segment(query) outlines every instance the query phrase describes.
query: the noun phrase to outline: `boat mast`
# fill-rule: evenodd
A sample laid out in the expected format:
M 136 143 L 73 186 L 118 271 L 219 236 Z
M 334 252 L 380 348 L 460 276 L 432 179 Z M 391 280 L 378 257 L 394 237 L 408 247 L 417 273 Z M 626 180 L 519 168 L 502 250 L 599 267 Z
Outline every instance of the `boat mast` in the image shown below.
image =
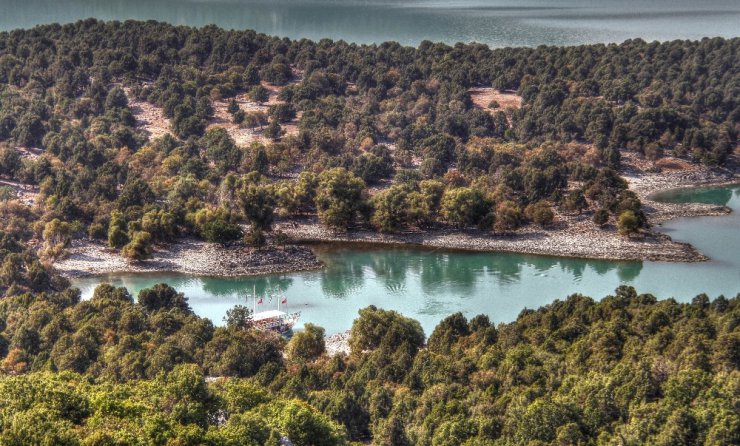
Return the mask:
M 253 314 L 256 314 L 256 285 L 253 284 L 253 296 L 252 294 L 253 300 Z

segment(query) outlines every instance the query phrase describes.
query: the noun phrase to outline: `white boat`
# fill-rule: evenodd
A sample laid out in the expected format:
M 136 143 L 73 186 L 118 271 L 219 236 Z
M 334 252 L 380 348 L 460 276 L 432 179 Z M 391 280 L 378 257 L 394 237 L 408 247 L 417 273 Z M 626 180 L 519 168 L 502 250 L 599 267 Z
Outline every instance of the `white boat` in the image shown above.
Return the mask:
M 300 317 L 300 312 L 288 313 L 278 310 L 268 310 L 252 314 L 253 327 L 262 330 L 267 330 L 276 331 L 280 333 L 284 333 L 290 331 Z
M 277 301 L 277 309 L 263 311 L 257 312 L 257 306 L 263 304 L 265 298 L 256 296 L 256 289 L 253 289 L 252 297 L 253 301 L 252 326 L 257 329 L 275 331 L 282 334 L 290 331 L 300 317 L 301 313 L 297 312 L 290 313 L 281 310 L 281 304 L 287 309 L 287 297 L 279 293 L 275 296 Z M 272 302 L 272 294 L 269 301 Z

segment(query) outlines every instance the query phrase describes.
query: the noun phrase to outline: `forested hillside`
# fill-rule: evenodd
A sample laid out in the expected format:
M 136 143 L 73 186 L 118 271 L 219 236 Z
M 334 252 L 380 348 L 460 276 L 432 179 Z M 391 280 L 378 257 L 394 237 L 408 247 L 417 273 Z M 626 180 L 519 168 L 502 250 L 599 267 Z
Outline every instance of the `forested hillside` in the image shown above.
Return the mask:
M 284 435 L 297 445 L 334 445 L 356 440 L 381 445 L 486 445 L 509 444 L 603 445 L 632 444 L 679 445 L 727 445 L 740 443 L 740 329 L 740 299 L 696 297 L 689 305 L 654 298 L 624 287 L 599 302 L 577 294 L 537 310 L 524 310 L 515 322 L 494 326 L 484 314 L 468 320 L 459 313 L 442 320 L 427 339 L 418 322 L 371 306 L 360 311 L 350 335 L 351 354 L 328 357 L 324 352 L 323 330 L 310 324 L 287 343 L 276 335 L 251 329 L 243 311 L 230 311 L 226 327 L 214 328 L 212 322 L 193 315 L 184 296 L 163 284 L 141 292 L 136 301 L 123 289 L 101 284 L 90 301 L 80 302 L 76 291 L 7 297 L 0 304 L 0 444 L 193 444 L 234 445 L 275 444 Z M 207 384 L 203 376 L 220 377 Z
M 627 235 L 647 225 L 638 200 L 616 173 L 624 151 L 639 153 L 656 163 L 665 155 L 721 166 L 736 147 L 740 108 L 738 97 L 740 39 L 712 39 L 655 43 L 634 40 L 618 45 L 492 49 L 476 44 L 450 46 L 425 42 L 415 49 L 392 43 L 367 46 L 328 41 L 291 41 L 245 31 L 227 31 L 212 27 L 198 29 L 151 22 L 85 22 L 0 33 L 0 177 L 5 178 L 4 199 L 16 196 L 38 203 L 31 219 L 40 223 L 13 238 L 43 240 L 44 226 L 50 223 L 50 244 L 42 256 L 55 259 L 70 236 L 102 239 L 131 259 L 147 258 L 153 244 L 189 234 L 220 243 L 242 238 L 241 222 L 251 223 L 248 241 L 262 244 L 275 218 L 315 217 L 324 225 L 340 230 L 365 225 L 387 232 L 445 226 L 508 234 L 529 223 L 548 227 L 556 212 L 588 212 L 601 227 L 612 220 Z
M 449 46 L 424 42 L 417 49 L 390 43 L 372 46 L 274 38 L 248 31 L 179 27 L 153 22 L 107 23 L 91 20 L 0 34 L 0 444 L 170 445 L 275 445 L 285 436 L 295 445 L 340 445 L 355 442 L 383 445 L 638 445 L 740 444 L 740 298 L 698 296 L 690 303 L 660 300 L 623 286 L 599 302 L 579 294 L 536 310 L 526 310 L 513 322 L 496 326 L 485 316 L 450 315 L 428 334 L 412 319 L 373 307 L 362 309 L 351 330 L 349 354 L 326 355 L 323 329 L 310 324 L 290 340 L 252 328 L 248 309 L 235 307 L 223 324 L 194 315 L 185 296 L 163 283 L 132 297 L 125 289 L 102 284 L 86 302 L 52 266 L 74 239 L 97 239 L 134 261 L 148 258 L 154 246 L 192 235 L 213 243 L 286 244 L 286 235 L 272 229 L 275 221 L 310 220 L 337 231 L 361 227 L 387 232 L 474 228 L 504 236 L 531 224 L 548 228 L 563 213 L 586 216 L 599 226 L 628 235 L 647 230 L 648 222 L 639 200 L 618 172 L 623 154 L 640 154 L 657 172 L 663 159 L 722 167 L 736 150 L 740 118 L 740 38 L 648 43 L 637 39 L 618 45 L 492 49 L 475 44 Z

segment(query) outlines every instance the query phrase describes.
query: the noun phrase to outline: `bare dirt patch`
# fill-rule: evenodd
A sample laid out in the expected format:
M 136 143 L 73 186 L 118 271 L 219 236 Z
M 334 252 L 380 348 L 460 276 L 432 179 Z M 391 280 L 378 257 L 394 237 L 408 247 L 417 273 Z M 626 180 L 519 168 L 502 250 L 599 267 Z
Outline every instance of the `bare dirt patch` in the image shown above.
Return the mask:
M 622 169 L 626 172 L 636 172 L 642 174 L 650 174 L 657 169 L 659 172 L 672 171 L 692 172 L 706 169 L 698 164 L 694 164 L 682 159 L 669 156 L 666 156 L 656 161 L 651 161 L 639 153 L 627 151 L 621 151 L 621 161 Z
M 0 187 L 8 187 L 14 190 L 19 200 L 24 204 L 30 206 L 34 204 L 39 194 L 39 187 L 14 181 L 8 180 L 0 179 Z
M 165 115 L 162 109 L 145 101 L 139 100 L 131 93 L 130 89 L 124 89 L 128 98 L 130 108 L 137 122 L 137 128 L 143 130 L 149 134 L 150 139 L 155 139 L 171 133 L 170 121 Z
M 687 161 L 675 158 L 664 158 L 659 160 L 655 163 L 657 167 L 663 170 L 681 171 L 685 171 L 694 170 L 695 166 L 693 166 L 689 163 Z
M 261 129 L 250 129 L 241 127 L 233 122 L 231 114 L 228 111 L 229 100 L 213 101 L 214 115 L 208 125 L 207 129 L 217 128 L 220 127 L 226 129 L 229 134 L 239 146 L 248 146 L 255 141 L 264 143 L 267 140 L 263 137 Z M 247 113 L 258 111 L 267 113 L 268 109 L 268 105 L 255 103 L 248 99 L 247 94 L 243 93 L 236 96 L 235 99 L 240 108 Z
M 218 127 L 224 128 L 239 146 L 248 146 L 254 142 L 266 143 L 270 140 L 263 135 L 263 128 L 251 129 L 242 127 L 232 121 L 232 116 L 228 111 L 228 107 L 230 99 L 213 101 L 214 115 L 208 125 L 207 129 Z M 284 103 L 278 99 L 279 87 L 263 82 L 263 86 L 270 92 L 268 101 L 265 103 L 258 103 L 250 100 L 247 93 L 241 93 L 234 98 L 240 109 L 247 113 L 254 112 L 259 112 L 268 113 L 269 106 Z M 298 121 L 301 115 L 300 111 L 296 118 L 288 123 L 280 123 L 285 136 L 294 135 L 298 134 Z
M 502 91 L 489 87 L 477 87 L 469 90 L 471 98 L 475 106 L 490 112 L 498 111 L 502 111 L 508 108 L 518 109 L 521 108 L 522 102 L 522 97 L 513 92 L 507 91 Z M 488 108 L 492 101 L 496 101 L 499 105 L 499 107 L 494 109 Z
M 25 159 L 34 160 L 38 159 L 43 152 L 44 151 L 38 148 L 32 147 L 17 146 L 16 149 L 20 154 L 21 158 Z

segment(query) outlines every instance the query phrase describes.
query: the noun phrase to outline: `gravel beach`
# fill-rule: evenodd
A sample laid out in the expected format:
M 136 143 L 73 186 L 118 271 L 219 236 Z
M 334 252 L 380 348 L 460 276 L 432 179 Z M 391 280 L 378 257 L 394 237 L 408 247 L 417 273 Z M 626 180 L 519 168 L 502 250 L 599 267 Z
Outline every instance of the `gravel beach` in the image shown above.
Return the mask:
M 242 246 L 226 247 L 189 238 L 156 248 L 152 258 L 141 262 L 130 262 L 101 242 L 82 240 L 74 240 L 66 258 L 55 263 L 55 268 L 67 276 L 78 277 L 101 274 L 129 272 L 152 272 L 165 271 L 207 276 L 238 276 L 270 274 L 321 269 L 323 265 L 309 247 L 289 245 L 284 248 L 269 247 L 258 251 Z

